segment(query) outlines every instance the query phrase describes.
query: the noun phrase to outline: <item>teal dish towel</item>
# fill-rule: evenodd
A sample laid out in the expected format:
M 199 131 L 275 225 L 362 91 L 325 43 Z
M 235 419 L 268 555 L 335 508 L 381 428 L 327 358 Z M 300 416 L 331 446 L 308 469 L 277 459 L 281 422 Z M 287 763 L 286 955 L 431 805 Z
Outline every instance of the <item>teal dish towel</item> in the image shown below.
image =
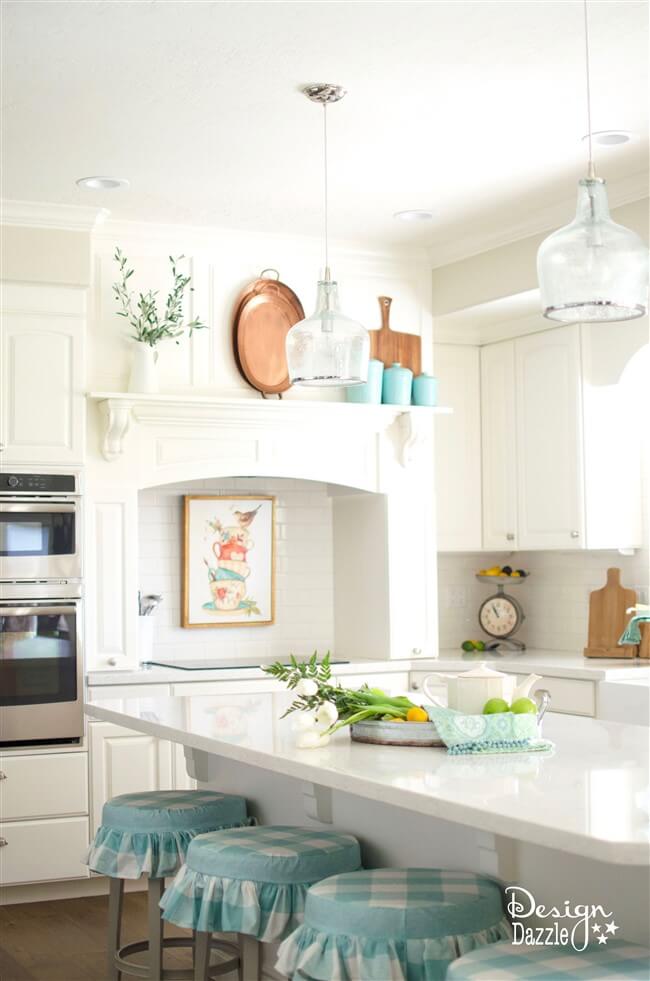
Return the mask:
M 632 617 L 625 630 L 619 639 L 618 645 L 637 645 L 641 643 L 641 635 L 639 627 L 639 623 L 644 622 L 650 622 L 650 612 L 648 612 Z

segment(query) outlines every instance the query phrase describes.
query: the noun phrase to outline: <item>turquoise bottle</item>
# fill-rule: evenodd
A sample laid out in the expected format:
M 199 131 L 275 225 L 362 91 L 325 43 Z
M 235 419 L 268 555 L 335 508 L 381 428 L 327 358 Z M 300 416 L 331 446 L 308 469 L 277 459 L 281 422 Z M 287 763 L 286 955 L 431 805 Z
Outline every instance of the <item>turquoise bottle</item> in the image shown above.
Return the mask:
M 412 400 L 414 405 L 421 406 L 428 406 L 432 407 L 437 405 L 437 395 L 438 381 L 436 377 L 426 373 L 423 373 L 413 379 L 412 394 Z
M 355 403 L 378 404 L 382 402 L 382 381 L 384 370 L 384 364 L 379 360 L 374 358 L 369 360 L 368 365 L 367 381 L 363 384 L 348 386 L 346 389 L 346 401 Z

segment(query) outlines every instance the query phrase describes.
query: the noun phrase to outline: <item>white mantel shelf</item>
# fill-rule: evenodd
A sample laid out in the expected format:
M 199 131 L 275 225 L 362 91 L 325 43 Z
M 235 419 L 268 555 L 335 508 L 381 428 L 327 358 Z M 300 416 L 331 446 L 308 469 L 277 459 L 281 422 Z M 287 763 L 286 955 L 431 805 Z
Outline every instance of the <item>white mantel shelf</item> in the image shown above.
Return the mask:
M 487 832 L 616 865 L 648 866 L 650 860 L 647 788 L 648 746 L 646 727 L 549 714 L 544 721 L 544 736 L 555 743 L 555 752 L 450 758 L 443 749 L 384 747 L 352 743 L 347 732 L 336 733 L 329 746 L 312 750 L 296 749 L 291 718 L 279 719 L 292 696 L 283 693 L 256 693 L 238 701 L 240 711 L 218 721 L 214 716 L 220 705 L 230 706 L 232 695 L 155 697 L 93 701 L 85 707 L 88 716 L 184 745 L 190 769 L 199 780 L 207 781 L 208 757 L 223 758 L 308 783 L 313 796 L 322 798 L 332 791 L 357 795 L 381 806 L 388 804 Z
M 86 397 L 91 401 L 101 404 L 105 411 L 105 424 L 102 451 L 105 460 L 113 461 L 122 456 L 128 431 L 134 425 L 179 425 L 239 427 L 246 426 L 262 429 L 321 428 L 329 427 L 336 431 L 358 431 L 381 433 L 397 422 L 399 431 L 401 463 L 405 466 L 411 461 L 415 449 L 420 440 L 421 423 L 433 415 L 452 413 L 449 407 L 428 407 L 360 404 L 334 401 L 313 400 L 217 397 L 208 395 L 181 395 L 90 392 Z

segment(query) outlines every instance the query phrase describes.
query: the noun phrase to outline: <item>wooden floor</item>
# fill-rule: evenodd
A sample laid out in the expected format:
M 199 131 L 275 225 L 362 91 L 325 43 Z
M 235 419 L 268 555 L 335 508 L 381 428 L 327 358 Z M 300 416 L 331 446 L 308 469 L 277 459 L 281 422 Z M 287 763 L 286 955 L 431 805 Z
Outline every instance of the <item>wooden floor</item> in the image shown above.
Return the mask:
M 0 907 L 0 981 L 107 981 L 106 960 L 107 896 L 95 896 L 86 898 L 22 904 Z M 122 943 L 146 938 L 146 892 L 125 893 Z M 191 967 L 191 951 L 172 950 L 165 953 L 166 967 Z M 188 931 L 165 924 L 165 936 L 189 935 Z M 224 981 L 236 978 L 236 974 L 225 976 Z

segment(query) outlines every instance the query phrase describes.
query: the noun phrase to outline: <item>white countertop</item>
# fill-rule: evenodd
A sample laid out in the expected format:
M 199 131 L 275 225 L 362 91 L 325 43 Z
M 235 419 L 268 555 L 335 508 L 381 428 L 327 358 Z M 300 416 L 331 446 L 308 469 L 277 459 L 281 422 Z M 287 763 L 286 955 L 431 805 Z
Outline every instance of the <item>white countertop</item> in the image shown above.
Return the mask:
M 468 655 L 459 650 L 442 650 L 438 658 L 418 658 L 385 661 L 355 660 L 345 664 L 333 665 L 333 674 L 342 676 L 362 673 L 416 671 L 456 672 L 469 669 L 480 660 L 486 660 L 494 669 L 521 674 L 536 673 L 550 677 L 582 679 L 591 681 L 645 679 L 650 683 L 650 661 L 638 659 L 586 659 L 581 653 L 538 650 L 528 650 L 519 655 L 495 656 L 485 652 Z M 253 679 L 268 678 L 259 667 L 248 667 L 221 669 L 191 670 L 157 667 L 132 670 L 89 671 L 87 677 L 89 686 L 133 684 L 175 684 L 187 682 Z
M 337 734 L 326 748 L 311 750 L 297 750 L 290 720 L 279 718 L 287 704 L 287 692 L 275 694 L 185 696 L 95 701 L 85 707 L 88 715 L 239 762 L 304 781 L 508 837 L 611 863 L 640 866 L 650 864 L 650 793 L 648 787 L 648 739 L 645 727 L 573 717 L 546 716 L 543 735 L 557 744 L 553 755 L 537 753 L 483 757 L 449 757 L 444 749 L 381 747 L 352 743 L 346 731 Z

